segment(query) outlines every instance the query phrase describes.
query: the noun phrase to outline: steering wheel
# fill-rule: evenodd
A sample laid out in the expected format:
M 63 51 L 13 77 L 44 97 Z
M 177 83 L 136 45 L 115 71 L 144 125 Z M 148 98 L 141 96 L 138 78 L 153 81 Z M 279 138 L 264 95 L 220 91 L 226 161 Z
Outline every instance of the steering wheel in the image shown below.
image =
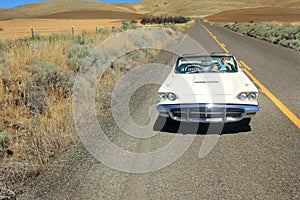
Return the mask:
M 185 71 L 187 72 L 185 73 L 197 73 L 202 71 L 203 69 L 204 68 L 198 65 L 189 65 L 187 66 Z
M 231 70 L 226 68 L 227 73 L 228 72 L 230 72 L 234 71 L 234 67 L 233 64 L 229 63 L 226 63 L 230 66 Z

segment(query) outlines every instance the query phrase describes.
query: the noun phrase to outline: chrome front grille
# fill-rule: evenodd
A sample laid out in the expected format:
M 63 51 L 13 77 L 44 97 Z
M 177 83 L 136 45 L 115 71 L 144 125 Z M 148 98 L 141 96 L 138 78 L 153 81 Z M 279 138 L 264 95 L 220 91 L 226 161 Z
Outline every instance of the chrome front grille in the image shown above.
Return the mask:
M 186 108 L 172 108 L 170 111 L 171 117 L 176 120 L 181 121 L 207 121 L 207 122 L 216 120 L 221 121 L 232 121 L 237 119 L 242 118 L 243 113 L 244 111 L 243 109 L 235 108 L 229 108 L 215 107 L 211 108 L 205 107 L 188 107 Z

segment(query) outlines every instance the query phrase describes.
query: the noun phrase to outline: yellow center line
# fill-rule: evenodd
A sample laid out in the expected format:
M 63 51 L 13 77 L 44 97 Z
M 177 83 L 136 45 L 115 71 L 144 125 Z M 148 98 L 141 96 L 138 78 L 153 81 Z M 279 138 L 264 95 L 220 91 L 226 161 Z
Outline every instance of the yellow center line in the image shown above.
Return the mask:
M 201 25 L 211 36 L 218 44 L 226 53 L 230 53 L 229 52 L 225 47 L 225 45 L 223 46 L 221 42 L 220 43 L 216 36 L 212 34 L 212 32 L 208 30 L 205 26 L 201 24 Z
M 275 104 L 298 128 L 300 128 L 300 122 L 299 118 L 284 105 L 278 98 L 274 95 L 257 79 L 248 71 L 251 71 L 252 70 L 246 63 L 241 60 L 236 63 L 240 66 L 244 65 L 246 68 L 246 70 L 244 71 L 255 84 L 260 88 L 262 92 L 266 94 Z M 226 48 L 224 43 L 222 43 L 218 40 L 216 36 L 214 36 L 212 32 L 208 30 L 205 26 L 201 24 L 201 25 L 211 36 L 223 50 L 227 53 L 229 53 L 229 52 Z
M 248 71 L 252 71 L 252 68 L 247 65 L 246 63 L 241 60 L 240 59 L 240 63 L 244 66 L 245 66 Z
M 274 95 L 259 81 L 248 71 L 246 69 L 245 72 L 253 81 L 261 90 L 263 92 L 271 99 L 284 114 L 299 128 L 300 128 L 300 121 L 295 114 L 290 111 L 278 98 Z
M 241 68 L 242 64 L 239 62 L 241 61 L 236 60 L 236 61 L 239 67 L 240 66 Z

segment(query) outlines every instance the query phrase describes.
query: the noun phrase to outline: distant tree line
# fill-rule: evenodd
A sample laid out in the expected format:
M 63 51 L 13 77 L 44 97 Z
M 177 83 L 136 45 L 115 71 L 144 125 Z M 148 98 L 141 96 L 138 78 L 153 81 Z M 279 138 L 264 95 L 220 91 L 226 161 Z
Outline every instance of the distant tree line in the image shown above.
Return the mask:
M 172 16 L 168 17 L 155 17 L 149 18 L 143 17 L 141 20 L 141 24 L 145 25 L 146 24 L 157 24 L 174 23 L 186 23 L 190 21 L 192 19 L 190 18 L 189 18 L 181 16 L 177 16 L 173 17 Z

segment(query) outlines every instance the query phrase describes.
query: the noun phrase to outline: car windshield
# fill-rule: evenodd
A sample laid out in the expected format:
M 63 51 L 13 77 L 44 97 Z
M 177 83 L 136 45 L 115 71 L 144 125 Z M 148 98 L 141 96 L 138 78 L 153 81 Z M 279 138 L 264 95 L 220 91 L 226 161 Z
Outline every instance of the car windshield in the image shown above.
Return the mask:
M 175 70 L 176 73 L 186 74 L 199 73 L 228 73 L 237 72 L 238 70 L 236 62 L 233 56 L 191 56 L 187 57 L 180 57 L 177 62 Z

